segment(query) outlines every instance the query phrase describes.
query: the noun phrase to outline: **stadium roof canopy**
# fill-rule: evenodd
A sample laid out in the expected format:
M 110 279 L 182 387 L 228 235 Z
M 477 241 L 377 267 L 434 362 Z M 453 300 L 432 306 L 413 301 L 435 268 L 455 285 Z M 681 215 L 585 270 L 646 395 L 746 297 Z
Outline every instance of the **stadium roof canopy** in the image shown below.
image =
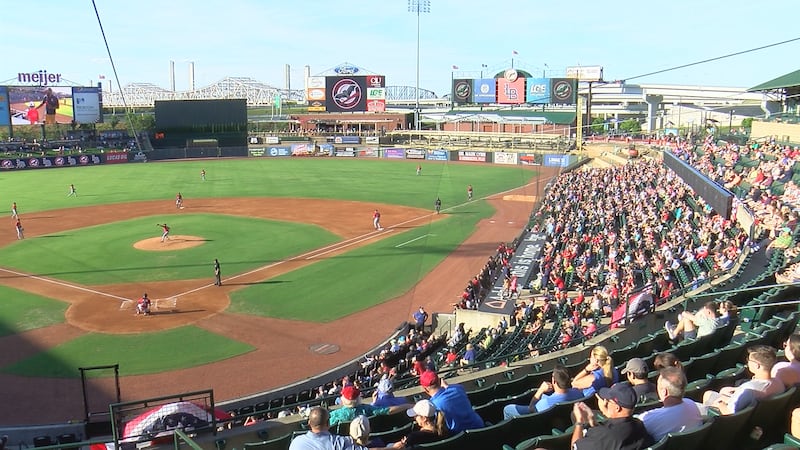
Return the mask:
M 795 87 L 800 86 L 800 70 L 797 70 L 765 82 L 753 87 L 749 88 L 747 92 L 766 91 Z

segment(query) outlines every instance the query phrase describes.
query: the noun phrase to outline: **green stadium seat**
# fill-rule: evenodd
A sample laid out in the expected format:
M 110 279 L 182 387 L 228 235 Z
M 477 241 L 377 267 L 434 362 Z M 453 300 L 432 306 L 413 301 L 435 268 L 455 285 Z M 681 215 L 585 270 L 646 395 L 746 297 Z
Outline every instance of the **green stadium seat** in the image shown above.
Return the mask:
M 293 437 L 293 433 L 289 433 L 289 434 L 272 439 L 259 442 L 247 442 L 242 445 L 245 450 L 286 450 L 288 447 Z
M 509 443 L 508 431 L 513 427 L 512 420 L 507 420 L 482 428 L 466 430 L 466 442 L 468 442 L 470 448 L 491 449 L 500 449 L 504 443 Z
M 707 439 L 707 445 L 710 450 L 726 450 L 734 448 L 741 430 L 744 428 L 755 410 L 755 406 L 751 406 L 731 415 L 715 416 L 712 421 L 712 425 L 710 433 Z
M 420 444 L 415 448 L 422 449 L 449 450 L 461 450 L 467 447 L 466 437 L 466 433 L 463 431 L 455 435 L 447 438 L 443 440 L 431 443 Z
M 683 432 L 671 433 L 667 434 L 667 440 L 666 444 L 663 448 L 667 450 L 699 450 L 707 448 L 706 443 L 711 431 L 712 423 L 710 420 L 697 428 Z

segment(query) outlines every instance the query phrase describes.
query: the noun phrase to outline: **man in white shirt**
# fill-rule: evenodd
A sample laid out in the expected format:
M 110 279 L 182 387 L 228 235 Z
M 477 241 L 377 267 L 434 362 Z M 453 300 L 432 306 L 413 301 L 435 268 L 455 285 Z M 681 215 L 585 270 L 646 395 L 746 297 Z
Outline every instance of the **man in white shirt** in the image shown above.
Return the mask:
M 752 379 L 736 387 L 723 387 L 719 392 L 713 391 L 705 391 L 703 398 L 703 405 L 716 408 L 724 415 L 735 413 L 749 406 L 758 400 L 784 392 L 786 386 L 778 379 L 772 378 L 771 371 L 776 362 L 777 358 L 775 349 L 769 346 L 761 345 L 756 345 L 748 348 L 747 368 L 753 375 Z
M 696 402 L 683 397 L 687 383 L 687 379 L 681 368 L 675 367 L 668 367 L 661 370 L 657 382 L 657 394 L 663 405 L 659 408 L 647 411 L 637 416 L 644 424 L 648 432 L 656 442 L 669 433 L 687 431 L 702 425 L 702 417 Z

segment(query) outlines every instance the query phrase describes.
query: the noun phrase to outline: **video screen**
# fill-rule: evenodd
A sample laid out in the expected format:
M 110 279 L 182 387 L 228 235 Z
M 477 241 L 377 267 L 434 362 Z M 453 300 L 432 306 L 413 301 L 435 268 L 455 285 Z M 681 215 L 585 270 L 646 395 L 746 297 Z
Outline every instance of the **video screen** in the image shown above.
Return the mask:
M 8 86 L 9 105 L 12 125 L 38 125 L 44 123 L 71 124 L 74 116 L 72 92 L 72 87 L 51 87 L 47 88 L 39 86 Z

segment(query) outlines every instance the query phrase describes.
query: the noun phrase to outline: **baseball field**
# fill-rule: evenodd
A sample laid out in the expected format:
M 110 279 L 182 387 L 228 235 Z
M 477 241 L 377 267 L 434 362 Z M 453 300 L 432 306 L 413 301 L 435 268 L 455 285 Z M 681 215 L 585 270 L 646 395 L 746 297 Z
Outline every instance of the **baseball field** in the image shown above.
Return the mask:
M 119 363 L 123 401 L 200 389 L 214 388 L 218 401 L 273 388 L 321 372 L 362 354 L 387 336 L 421 304 L 433 311 L 448 311 L 470 277 L 479 271 L 499 241 L 513 239 L 524 227 L 535 195 L 542 191 L 546 177 L 528 167 L 424 161 L 422 175 L 415 175 L 417 162 L 356 159 L 255 158 L 132 164 L 0 173 L 0 190 L 8 225 L 0 241 L 0 385 L 12 387 L 4 401 L 28 407 L 0 414 L 0 423 L 44 423 L 80 417 L 82 411 L 79 368 Z M 145 291 L 155 303 L 152 316 L 135 315 L 135 302 Z M 10 204 L 16 201 L 26 239 L 18 240 L 10 215 Z M 111 396 L 107 380 L 95 380 L 93 398 L 101 404 Z M 221 261 L 223 286 L 213 285 L 213 259 Z M 323 344 L 339 350 L 326 355 L 309 350 Z M 384 230 L 374 230 L 371 217 L 377 208 Z M 170 239 L 161 243 L 161 223 L 170 225 Z M 476 200 L 466 201 L 466 186 L 474 186 Z M 442 215 L 432 211 L 437 195 L 442 201 Z M 184 208 L 175 208 L 176 193 L 183 195 Z M 77 196 L 67 196 L 70 183 L 76 186 Z

